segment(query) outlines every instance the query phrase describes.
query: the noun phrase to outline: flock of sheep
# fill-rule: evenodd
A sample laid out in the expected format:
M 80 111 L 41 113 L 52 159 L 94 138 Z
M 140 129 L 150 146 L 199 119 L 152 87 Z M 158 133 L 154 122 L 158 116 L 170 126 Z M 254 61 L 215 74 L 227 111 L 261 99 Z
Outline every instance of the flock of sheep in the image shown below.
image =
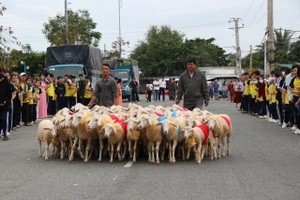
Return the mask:
M 41 143 L 45 143 L 44 159 L 48 161 L 49 144 L 53 145 L 53 154 L 63 159 L 66 154 L 70 163 L 74 158 L 74 153 L 76 150 L 85 163 L 89 161 L 92 155 L 97 155 L 100 163 L 104 156 L 109 156 L 111 163 L 115 157 L 120 161 L 124 160 L 127 155 L 136 163 L 139 152 L 143 151 L 147 156 L 150 163 L 159 163 L 164 160 L 166 151 L 168 151 L 168 158 L 170 163 L 175 163 L 177 157 L 183 160 L 189 160 L 191 153 L 191 149 L 194 155 L 196 163 L 200 164 L 205 155 L 209 155 L 211 160 L 223 157 L 230 152 L 230 138 L 232 135 L 232 124 L 228 115 L 222 114 L 213 114 L 205 110 L 203 111 L 197 108 L 192 111 L 184 109 L 177 105 L 165 108 L 161 106 L 154 106 L 142 107 L 136 104 L 131 104 L 127 107 L 113 106 L 110 108 L 100 106 L 96 106 L 90 109 L 80 104 L 76 104 L 71 110 L 64 108 L 58 112 L 51 120 L 42 120 L 39 124 L 37 132 L 37 138 L 39 146 L 39 155 L 42 156 Z M 224 144 L 225 136 L 227 140 L 227 146 Z

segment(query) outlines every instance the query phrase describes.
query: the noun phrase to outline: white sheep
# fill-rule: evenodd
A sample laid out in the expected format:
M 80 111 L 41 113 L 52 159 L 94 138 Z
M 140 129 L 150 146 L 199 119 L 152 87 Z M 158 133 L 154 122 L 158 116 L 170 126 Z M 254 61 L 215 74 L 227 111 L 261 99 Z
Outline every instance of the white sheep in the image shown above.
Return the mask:
M 137 120 L 134 118 L 129 118 L 126 120 L 127 126 L 127 137 L 128 149 L 130 156 L 130 158 L 133 158 L 133 163 L 137 162 L 136 161 L 136 155 L 137 145 L 140 139 L 140 130 L 138 129 Z M 134 143 L 133 147 L 133 151 L 132 148 L 132 142 Z
M 148 142 L 148 152 L 149 158 L 148 156 L 148 161 L 152 163 L 155 163 L 155 159 L 154 152 L 155 150 L 156 156 L 156 163 L 158 164 L 160 163 L 159 154 L 160 144 L 162 143 L 162 139 L 161 128 L 162 127 L 156 126 L 158 122 L 157 120 L 157 116 L 153 116 L 145 114 L 143 114 L 138 120 L 139 126 L 138 124 L 139 129 L 141 129 L 145 128 L 146 130 L 146 134 Z
M 51 133 L 51 129 L 53 128 L 53 122 L 50 120 L 43 120 L 39 123 L 37 133 L 37 137 L 39 149 L 39 156 L 42 156 L 41 149 L 41 143 L 44 142 L 45 144 L 45 149 L 44 156 L 43 154 L 45 160 L 48 160 L 48 152 L 50 143 L 52 143 L 52 141 L 53 137 Z

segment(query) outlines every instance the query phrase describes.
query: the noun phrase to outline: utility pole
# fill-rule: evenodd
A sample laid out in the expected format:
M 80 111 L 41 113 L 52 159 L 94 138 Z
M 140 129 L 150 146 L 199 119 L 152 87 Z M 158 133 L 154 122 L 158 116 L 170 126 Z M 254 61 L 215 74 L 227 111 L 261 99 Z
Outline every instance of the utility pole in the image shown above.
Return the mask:
M 265 38 L 264 47 L 264 76 L 266 77 L 268 69 L 267 54 L 267 48 L 268 42 Z
M 253 48 L 252 50 L 252 45 L 250 45 L 250 70 L 253 66 L 252 57 L 252 52 Z
M 120 59 L 122 56 L 122 49 L 121 44 L 122 46 L 121 30 L 121 12 L 122 4 L 122 0 L 118 0 L 119 10 L 119 54 L 120 52 L 119 57 Z
M 275 47 L 274 43 L 275 43 L 274 35 L 274 31 L 273 14 L 273 0 L 268 0 L 268 10 L 267 27 L 268 34 L 267 45 L 267 57 L 269 64 L 268 69 L 266 70 L 272 69 L 272 70 L 274 69 L 275 53 Z
M 69 32 L 68 29 L 68 6 L 67 8 L 68 4 L 67 0 L 65 0 L 65 22 L 66 36 L 66 42 L 67 46 L 69 43 L 68 32 Z
M 242 71 L 241 52 L 239 40 L 239 30 L 242 28 L 244 28 L 244 26 L 243 24 L 240 28 L 239 24 L 239 20 L 241 20 L 241 18 L 232 18 L 228 21 L 230 22 L 234 22 L 235 24 L 233 28 L 229 28 L 232 29 L 235 31 L 236 43 L 236 69 L 237 75 L 239 75 L 240 76 Z

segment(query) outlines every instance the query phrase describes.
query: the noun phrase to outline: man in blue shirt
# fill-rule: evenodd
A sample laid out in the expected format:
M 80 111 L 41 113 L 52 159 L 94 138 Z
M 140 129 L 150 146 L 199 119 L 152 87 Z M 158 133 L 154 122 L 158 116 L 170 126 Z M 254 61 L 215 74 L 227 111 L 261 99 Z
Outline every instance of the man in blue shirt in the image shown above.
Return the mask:
M 219 85 L 217 79 L 216 79 L 213 85 L 213 89 L 215 100 L 219 100 Z

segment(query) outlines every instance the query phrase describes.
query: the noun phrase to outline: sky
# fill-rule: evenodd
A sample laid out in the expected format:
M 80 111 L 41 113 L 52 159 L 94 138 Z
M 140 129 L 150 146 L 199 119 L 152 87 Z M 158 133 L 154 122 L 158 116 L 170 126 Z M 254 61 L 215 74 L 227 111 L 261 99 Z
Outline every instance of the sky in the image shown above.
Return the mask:
M 229 52 L 234 52 L 235 40 L 235 33 L 229 28 L 233 27 L 233 23 L 228 22 L 232 17 L 241 18 L 240 25 L 244 24 L 244 28 L 240 28 L 240 44 L 243 56 L 249 54 L 251 44 L 254 48 L 262 42 L 267 24 L 267 0 L 168 0 L 122 0 L 121 17 L 121 34 L 125 41 L 130 41 L 130 46 L 124 50 L 128 56 L 140 40 L 144 40 L 147 31 L 151 25 L 168 25 L 177 30 L 185 34 L 185 38 L 191 39 L 197 37 L 208 39 L 212 37 L 216 39 L 215 43 Z M 0 19 L 0 23 L 6 27 L 12 27 L 14 34 L 22 44 L 30 44 L 34 51 L 45 51 L 49 44 L 42 33 L 43 24 L 48 21 L 48 17 L 53 17 L 58 14 L 64 15 L 64 0 L 1 0 L 2 5 L 6 6 L 7 10 Z M 85 9 L 89 11 L 93 19 L 97 24 L 97 31 L 101 32 L 102 36 L 99 47 L 103 50 L 105 44 L 107 50 L 110 50 L 112 42 L 116 40 L 119 34 L 118 0 L 68 0 L 69 3 L 68 8 L 74 11 L 81 9 Z M 274 0 L 274 28 L 279 28 L 300 31 L 300 0 Z M 12 48 L 21 49 L 10 43 Z M 300 35 L 300 32 L 296 32 L 295 37 Z

